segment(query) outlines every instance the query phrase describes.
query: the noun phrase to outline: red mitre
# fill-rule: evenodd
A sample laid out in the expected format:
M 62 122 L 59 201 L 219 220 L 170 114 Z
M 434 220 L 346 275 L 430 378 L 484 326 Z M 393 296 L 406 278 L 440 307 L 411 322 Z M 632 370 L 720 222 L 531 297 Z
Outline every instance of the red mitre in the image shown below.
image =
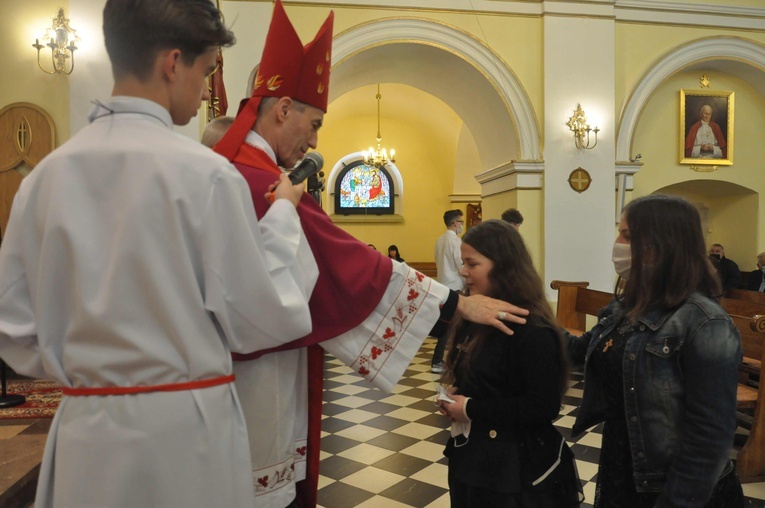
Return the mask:
M 255 79 L 252 97 L 244 101 L 235 121 L 222 139 L 213 149 L 233 161 L 248 132 L 254 125 L 257 118 L 257 111 L 263 97 L 289 97 L 327 112 L 328 91 L 331 57 L 331 48 L 334 12 L 331 12 L 312 41 L 304 46 L 288 17 L 280 0 L 276 0 L 273 15 L 265 43 L 264 52 Z

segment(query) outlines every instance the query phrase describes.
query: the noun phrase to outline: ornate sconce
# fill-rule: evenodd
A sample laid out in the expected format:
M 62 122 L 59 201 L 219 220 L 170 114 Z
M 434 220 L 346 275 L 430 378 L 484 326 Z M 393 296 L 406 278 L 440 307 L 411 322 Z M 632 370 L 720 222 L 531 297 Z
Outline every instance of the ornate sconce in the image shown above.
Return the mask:
M 597 143 L 597 136 L 600 129 L 596 126 L 592 129 L 587 121 L 585 114 L 579 102 L 573 116 L 566 122 L 572 132 L 574 132 L 575 140 L 575 144 L 578 149 L 591 149 L 595 147 Z M 590 132 L 594 133 L 594 142 L 590 146 Z
M 72 73 L 74 66 L 74 51 L 77 50 L 76 44 L 79 40 L 74 29 L 69 26 L 69 19 L 64 17 L 63 9 L 60 9 L 56 18 L 53 19 L 52 27 L 48 28 L 41 44 L 39 38 L 36 41 L 32 46 L 37 49 L 37 61 L 38 65 L 43 72 L 50 74 L 62 73 L 68 75 Z M 40 63 L 40 50 L 46 47 L 50 48 L 53 71 L 46 70 Z M 69 62 L 67 66 L 67 59 Z

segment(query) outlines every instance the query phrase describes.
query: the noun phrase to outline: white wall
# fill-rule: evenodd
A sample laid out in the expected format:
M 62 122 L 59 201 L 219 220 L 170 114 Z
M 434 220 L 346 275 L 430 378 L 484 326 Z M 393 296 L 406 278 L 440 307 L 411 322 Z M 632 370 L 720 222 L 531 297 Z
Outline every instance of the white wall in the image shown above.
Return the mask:
M 592 288 L 606 291 L 613 290 L 614 272 L 611 259 L 611 252 L 614 239 L 614 186 L 615 178 L 614 159 L 615 117 L 613 81 L 614 67 L 614 24 L 612 20 L 545 16 L 544 21 L 544 100 L 545 104 L 544 139 L 544 197 L 545 209 L 544 260 L 545 286 L 549 288 L 549 281 L 555 279 L 589 281 Z M 565 124 L 577 106 L 577 101 L 581 104 L 589 120 L 601 129 L 598 146 L 591 150 L 582 150 L 575 147 L 573 134 Z M 586 169 L 593 180 L 588 190 L 582 193 L 573 191 L 567 181 L 570 173 L 578 167 Z M 556 298 L 549 289 L 551 299 Z
M 113 81 L 108 56 L 105 48 L 102 28 L 104 0 L 70 0 L 70 18 L 72 25 L 76 27 L 81 40 L 76 54 L 77 58 L 76 67 L 70 77 L 70 132 L 72 136 L 88 123 L 87 116 L 93 108 L 92 101 L 97 100 L 104 102 L 111 96 Z M 174 126 L 175 130 L 196 140 L 200 137 L 200 121 L 203 119 L 201 113 L 186 126 Z

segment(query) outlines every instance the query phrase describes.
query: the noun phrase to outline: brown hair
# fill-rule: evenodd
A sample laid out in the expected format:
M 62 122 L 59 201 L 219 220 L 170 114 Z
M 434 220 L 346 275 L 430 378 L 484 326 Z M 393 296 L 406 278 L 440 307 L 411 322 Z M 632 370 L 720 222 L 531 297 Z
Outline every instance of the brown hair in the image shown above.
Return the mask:
M 671 310 L 683 304 L 694 291 L 708 297 L 717 298 L 721 296 L 720 280 L 713 272 L 707 254 L 699 214 L 695 207 L 682 198 L 662 195 L 650 195 L 636 199 L 626 206 L 623 213 L 629 229 L 632 261 L 629 278 L 617 295 L 628 317 L 633 321 L 649 310 Z
M 511 208 L 504 211 L 501 215 L 501 219 L 509 223 L 521 225 L 523 223 L 524 219 L 520 211 L 514 208 Z
M 226 28 L 216 5 L 209 0 L 108 0 L 103 11 L 103 28 L 106 46 L 115 78 L 130 75 L 144 81 L 152 72 L 154 59 L 159 51 L 165 49 L 180 49 L 182 60 L 189 66 L 202 54 L 212 47 L 229 46 L 236 42 L 233 33 Z
M 567 350 L 551 309 L 546 299 L 542 282 L 534 267 L 529 253 L 519 233 L 509 223 L 499 220 L 489 220 L 471 228 L 461 240 L 492 261 L 493 266 L 489 273 L 491 284 L 491 297 L 510 302 L 529 310 L 528 323 L 555 330 L 559 338 L 559 359 L 561 367 L 561 395 L 567 390 L 568 372 Z M 446 368 L 441 381 L 446 384 L 453 384 L 455 380 L 454 372 L 457 362 L 465 366 L 469 375 L 470 358 L 482 349 L 485 339 L 494 329 L 488 325 L 479 325 L 458 319 L 451 331 L 447 356 Z M 456 355 L 455 337 L 463 337 L 468 334 L 472 337 L 460 355 Z

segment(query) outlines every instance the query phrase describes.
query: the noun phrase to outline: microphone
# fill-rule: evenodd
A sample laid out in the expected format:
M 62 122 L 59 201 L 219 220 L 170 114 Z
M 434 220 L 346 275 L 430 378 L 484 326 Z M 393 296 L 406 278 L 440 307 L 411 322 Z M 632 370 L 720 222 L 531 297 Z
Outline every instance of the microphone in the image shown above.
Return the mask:
M 295 185 L 303 181 L 309 177 L 317 173 L 322 169 L 324 162 L 323 157 L 317 152 L 312 152 L 307 154 L 297 167 L 290 172 L 288 176 L 291 182 Z
M 322 169 L 324 162 L 323 157 L 317 152 L 309 152 L 302 160 L 296 168 L 289 172 L 288 177 L 293 185 L 299 184 L 311 176 L 316 174 Z M 272 191 L 269 196 L 269 202 L 273 203 L 274 199 L 274 195 Z

